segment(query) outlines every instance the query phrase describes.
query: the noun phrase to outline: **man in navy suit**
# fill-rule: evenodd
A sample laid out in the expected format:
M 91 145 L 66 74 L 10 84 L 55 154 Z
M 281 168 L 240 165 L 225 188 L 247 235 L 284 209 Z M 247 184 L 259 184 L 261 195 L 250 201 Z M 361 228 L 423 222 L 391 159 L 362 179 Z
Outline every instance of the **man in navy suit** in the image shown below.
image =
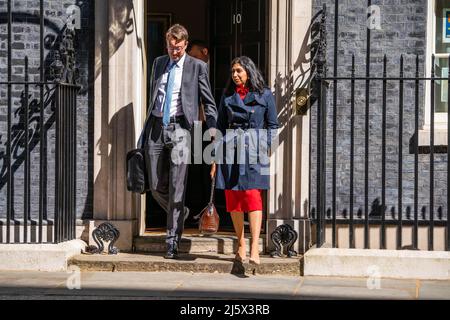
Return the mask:
M 173 156 L 173 151 L 178 150 L 182 142 L 175 133 L 181 129 L 191 132 L 194 126 L 194 121 L 199 119 L 199 106 L 203 103 L 207 127 L 215 129 L 218 113 L 210 86 L 207 64 L 186 54 L 189 36 L 187 30 L 182 26 L 176 23 L 166 32 L 166 40 L 168 55 L 162 56 L 155 59 L 150 80 L 150 100 L 147 119 L 141 139 L 144 139 L 144 146 L 146 157 L 146 165 L 148 172 L 150 189 L 154 198 L 167 213 L 167 252 L 164 258 L 171 259 L 177 258 L 179 245 L 184 227 L 184 222 L 190 211 L 184 207 L 188 167 L 187 161 L 176 161 Z

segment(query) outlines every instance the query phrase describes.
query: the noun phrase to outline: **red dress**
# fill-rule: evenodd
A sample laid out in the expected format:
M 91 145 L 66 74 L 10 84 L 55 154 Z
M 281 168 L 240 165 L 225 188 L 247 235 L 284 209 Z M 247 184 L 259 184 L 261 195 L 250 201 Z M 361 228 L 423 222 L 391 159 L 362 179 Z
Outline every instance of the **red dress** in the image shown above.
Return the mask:
M 226 208 L 228 212 L 241 212 L 262 211 L 262 204 L 261 189 L 252 189 L 250 190 L 225 190 Z M 243 100 L 249 91 L 249 89 L 243 85 L 236 87 L 236 91 L 240 96 Z

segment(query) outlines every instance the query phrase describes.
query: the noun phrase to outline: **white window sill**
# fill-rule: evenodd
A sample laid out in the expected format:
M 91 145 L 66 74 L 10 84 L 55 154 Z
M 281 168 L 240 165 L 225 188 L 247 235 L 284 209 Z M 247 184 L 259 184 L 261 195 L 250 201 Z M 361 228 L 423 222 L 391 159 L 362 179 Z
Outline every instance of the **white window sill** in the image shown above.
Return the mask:
M 439 124 L 435 126 L 434 135 L 434 146 L 447 146 L 448 144 L 447 124 Z M 430 141 L 431 131 L 430 127 L 426 126 L 421 130 L 419 130 L 419 147 L 430 147 Z

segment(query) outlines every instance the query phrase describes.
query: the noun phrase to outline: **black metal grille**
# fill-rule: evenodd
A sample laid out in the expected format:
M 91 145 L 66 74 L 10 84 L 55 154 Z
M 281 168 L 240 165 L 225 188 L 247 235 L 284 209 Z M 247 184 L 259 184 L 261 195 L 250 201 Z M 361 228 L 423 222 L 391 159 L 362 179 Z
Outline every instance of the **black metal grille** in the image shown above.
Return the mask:
M 382 74 L 372 76 L 370 70 L 371 30 L 367 27 L 366 76 L 356 76 L 355 56 L 353 54 L 351 69 L 348 75 L 338 75 L 338 32 L 339 6 L 336 0 L 334 16 L 334 76 L 327 76 L 326 49 L 326 27 L 327 7 L 323 5 L 318 45 L 314 66 L 315 73 L 313 94 L 317 100 L 317 111 L 315 123 L 311 116 L 311 122 L 315 127 L 311 132 L 317 140 L 315 164 L 310 151 L 311 170 L 315 169 L 316 179 L 311 180 L 311 188 L 315 193 L 316 197 L 310 207 L 310 215 L 316 226 L 316 241 L 318 248 L 328 241 L 337 248 L 337 225 L 347 225 L 349 232 L 349 248 L 355 248 L 355 225 L 364 226 L 364 248 L 370 249 L 369 229 L 371 225 L 380 225 L 380 249 L 386 249 L 386 227 L 392 225 L 396 226 L 396 249 L 403 249 L 402 229 L 406 225 L 412 226 L 412 249 L 418 249 L 419 237 L 419 226 L 428 226 L 428 250 L 434 250 L 435 226 L 445 226 L 445 250 L 450 251 L 450 228 L 448 211 L 444 216 L 450 202 L 448 165 L 450 157 L 450 148 L 446 148 L 447 157 L 446 162 L 447 186 L 445 186 L 447 203 L 436 210 L 434 197 L 435 193 L 435 155 L 437 150 L 434 142 L 435 128 L 435 81 L 448 81 L 450 93 L 450 73 L 448 78 L 436 77 L 435 70 L 435 56 L 430 57 L 432 68 L 430 76 L 421 76 L 419 71 L 420 57 L 416 56 L 413 76 L 405 76 L 405 60 L 402 54 L 397 61 L 389 60 L 384 55 Z M 348 212 L 348 217 L 337 212 L 336 201 L 337 179 L 336 154 L 337 136 L 337 93 L 338 83 L 344 83 L 350 87 L 350 147 L 348 151 L 350 155 L 350 180 L 348 200 L 345 204 L 346 208 L 343 212 Z M 376 217 L 369 217 L 369 154 L 370 138 L 374 133 L 370 131 L 369 114 L 371 106 L 369 97 L 374 90 L 372 84 L 382 83 L 381 96 L 375 92 L 375 97 L 382 101 L 382 119 L 381 138 L 382 142 L 381 167 L 381 201 L 375 205 Z M 393 219 L 387 219 L 386 190 L 387 167 L 386 160 L 386 147 L 387 87 L 393 83 L 398 84 L 397 129 L 398 138 L 397 167 L 397 207 L 392 213 Z M 423 176 L 419 170 L 419 99 L 421 89 L 428 81 L 430 85 L 430 113 L 429 182 L 429 207 L 423 206 L 419 213 L 419 177 Z M 364 175 L 364 208 L 355 214 L 354 200 L 356 195 L 354 188 L 355 158 L 355 87 L 359 84 L 365 85 L 365 100 Z M 409 84 L 414 90 L 414 135 L 411 140 L 411 151 L 414 155 L 414 203 L 412 209 L 409 205 L 405 210 L 403 201 L 404 181 L 403 167 L 404 155 L 403 149 L 404 125 L 404 104 L 405 88 Z M 327 198 L 327 171 L 331 172 L 331 200 Z M 328 105 L 333 108 L 332 124 L 327 123 Z M 398 76 L 387 76 L 388 67 L 398 69 Z M 327 161 L 327 147 L 332 144 L 332 158 L 329 164 Z M 327 91 L 332 84 L 333 100 L 329 105 Z M 331 225 L 331 239 L 326 239 L 326 225 Z M 331 126 L 333 137 L 327 137 L 327 126 Z M 450 130 L 447 126 L 447 141 L 450 141 Z M 402 215 L 405 211 L 409 218 L 405 220 Z M 450 113 L 448 113 L 448 125 L 450 125 Z M 328 199 L 332 207 L 327 207 Z M 370 0 L 366 4 L 371 7 Z M 435 215 L 440 218 L 435 221 Z
M 28 55 L 24 60 L 24 75 L 13 74 L 12 49 L 13 27 L 14 22 L 11 1 L 7 1 L 7 41 L 8 45 L 7 62 L 7 82 L 0 82 L 0 89 L 7 91 L 7 128 L 6 151 L 3 155 L 3 165 L 1 187 L 6 187 L 6 212 L 1 213 L 0 217 L 6 217 L 0 221 L 0 243 L 58 243 L 75 239 L 75 229 L 76 161 L 76 116 L 77 94 L 80 88 L 76 83 L 78 77 L 75 65 L 75 51 L 73 45 L 75 32 L 66 25 L 61 36 L 57 40 L 57 50 L 52 53 L 52 61 L 44 64 L 44 1 L 40 0 L 40 50 L 39 81 L 30 81 L 29 64 Z M 23 219 L 16 219 L 13 208 L 14 172 L 23 165 Z M 47 148 L 54 150 L 55 164 L 55 195 L 49 196 L 47 190 L 48 175 Z M 39 173 L 37 178 L 40 183 L 31 187 L 31 151 L 39 155 Z M 30 213 L 30 196 L 32 192 L 39 192 L 39 202 L 38 217 L 32 217 Z M 19 110 L 13 113 L 13 98 L 12 87 L 23 86 Z M 54 146 L 48 146 L 48 134 L 51 128 L 55 130 Z M 55 199 L 54 216 L 48 212 L 49 199 Z M 38 94 L 39 98 L 31 100 L 30 87 Z M 18 124 L 13 121 L 13 117 L 20 117 Z M 15 81 L 19 76 L 23 76 L 24 81 Z

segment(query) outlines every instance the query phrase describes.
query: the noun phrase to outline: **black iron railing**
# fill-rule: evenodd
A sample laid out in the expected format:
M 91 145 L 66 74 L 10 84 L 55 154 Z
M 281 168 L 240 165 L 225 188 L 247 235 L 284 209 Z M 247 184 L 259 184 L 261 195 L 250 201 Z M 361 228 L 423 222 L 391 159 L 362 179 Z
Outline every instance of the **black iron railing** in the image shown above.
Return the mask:
M 75 230 L 76 228 L 76 204 L 75 200 L 76 196 L 76 99 L 78 88 L 74 86 L 60 83 L 57 88 L 56 97 L 57 104 L 56 111 L 56 173 L 56 200 L 55 207 L 56 211 L 55 216 L 55 241 L 59 242 L 71 240 L 76 238 Z
M 0 243 L 58 243 L 74 239 L 76 216 L 75 212 L 76 182 L 76 117 L 77 95 L 80 88 L 77 84 L 77 70 L 75 66 L 75 51 L 73 45 L 75 32 L 66 26 L 55 42 L 54 50 L 49 53 L 52 59 L 46 66 L 44 59 L 44 1 L 40 0 L 39 21 L 40 19 L 39 81 L 30 81 L 29 60 L 27 55 L 24 60 L 24 71 L 23 75 L 13 74 L 12 43 L 14 22 L 11 1 L 7 1 L 7 41 L 8 45 L 7 60 L 7 81 L 0 82 L 0 91 L 6 91 L 7 101 L 5 153 L 2 153 L 3 163 L 0 188 L 6 188 L 6 199 L 1 199 L 5 204 L 6 212 L 0 212 Z M 13 189 L 16 184 L 14 172 L 23 167 L 23 194 Z M 23 218 L 16 218 L 14 203 L 18 193 L 22 196 L 23 206 Z M 13 111 L 13 88 L 23 87 L 19 108 Z M 38 215 L 31 215 L 31 196 L 38 194 Z M 32 170 L 36 163 L 31 166 L 31 151 L 39 155 L 39 170 Z M 54 180 L 55 195 L 48 196 L 48 180 Z M 48 151 L 54 158 L 54 170 L 49 170 Z M 54 214 L 49 212 L 49 199 L 54 199 Z M 55 138 L 49 137 L 49 132 L 55 132 Z M 39 181 L 38 185 L 30 183 L 33 179 Z M 23 81 L 15 81 L 19 76 L 23 76 Z M 54 172 L 54 177 L 49 177 L 49 171 Z M 36 94 L 39 98 L 31 99 Z M 49 141 L 55 145 L 48 145 Z M 32 95 L 29 89 L 33 89 Z
M 315 170 L 315 179 L 311 180 L 310 188 L 315 192 L 315 204 L 310 205 L 310 214 L 316 226 L 316 243 L 318 247 L 329 241 L 333 247 L 337 247 L 337 225 L 348 225 L 349 247 L 355 248 L 355 227 L 359 225 L 364 227 L 364 248 L 370 249 L 370 226 L 375 225 L 380 226 L 380 249 L 386 249 L 386 227 L 396 225 L 396 249 L 405 248 L 402 236 L 405 225 L 412 228 L 412 249 L 419 249 L 419 226 L 425 226 L 428 230 L 428 250 L 434 250 L 435 226 L 445 227 L 445 250 L 450 251 L 450 229 L 448 207 L 450 200 L 448 164 L 450 160 L 450 148 L 446 147 L 446 175 L 447 185 L 441 186 L 446 194 L 446 202 L 436 210 L 435 205 L 435 158 L 436 148 L 434 139 L 435 133 L 435 85 L 437 81 L 446 81 L 450 93 L 450 72 L 448 77 L 437 77 L 435 73 L 435 55 L 431 57 L 431 73 L 429 77 L 420 75 L 420 58 L 416 55 L 413 76 L 405 76 L 405 59 L 403 55 L 396 61 L 389 61 L 384 54 L 382 73 L 374 77 L 370 72 L 370 45 L 371 39 L 370 28 L 367 28 L 366 71 L 365 76 L 356 76 L 355 54 L 352 55 L 351 70 L 347 75 L 338 75 L 338 30 L 339 6 L 336 0 L 335 11 L 334 64 L 334 76 L 328 76 L 326 59 L 327 33 L 326 27 L 327 7 L 323 5 L 318 45 L 313 69 L 315 73 L 313 88 L 317 104 L 315 122 L 311 111 L 312 134 L 316 140 L 317 145 L 314 153 L 310 152 L 311 170 Z M 338 84 L 344 84 L 350 87 L 349 105 L 350 111 L 350 146 L 347 151 L 349 155 L 349 194 L 345 203 L 340 203 L 340 207 L 346 207 L 338 213 L 336 191 L 343 185 L 338 185 L 336 177 L 337 165 L 337 154 L 336 147 L 339 143 L 336 130 L 338 124 L 336 115 L 338 108 L 337 96 Z M 388 173 L 386 159 L 388 86 L 393 84 L 398 88 L 398 103 L 396 107 L 398 144 L 397 163 L 396 209 L 392 208 L 392 219 L 387 219 L 387 178 Z M 371 103 L 369 98 L 380 100 L 382 105 L 381 126 L 381 201 L 378 197 L 375 202 L 375 215 L 369 216 L 369 165 L 370 138 L 376 133 L 370 131 L 370 119 Z M 354 188 L 355 176 L 355 91 L 358 84 L 365 85 L 364 134 L 364 205 L 357 212 L 355 218 L 355 192 Z M 403 204 L 404 184 L 405 179 L 403 165 L 405 158 L 403 147 L 405 116 L 405 87 L 409 83 L 414 90 L 414 134 L 411 138 L 410 153 L 414 155 L 414 191 L 412 208 Z M 419 100 L 421 90 L 428 82 L 430 86 L 430 134 L 428 172 L 423 173 L 419 172 L 419 120 L 421 116 Z M 422 206 L 419 213 L 419 179 L 428 174 L 429 184 L 429 206 Z M 329 85 L 333 86 L 333 98 L 330 106 L 333 112 L 332 124 L 327 123 L 328 91 Z M 447 112 L 447 145 L 450 140 L 450 112 Z M 388 68 L 397 70 L 399 76 L 387 76 Z M 331 226 L 331 239 L 326 239 L 326 226 Z M 331 147 L 331 166 L 327 161 L 327 150 Z M 332 137 L 327 140 L 327 128 L 331 124 Z M 327 171 L 332 176 L 331 183 L 327 185 Z M 381 93 L 376 90 L 377 84 L 381 84 Z M 331 185 L 331 192 L 327 193 L 327 188 Z M 408 218 L 404 218 L 405 211 Z

